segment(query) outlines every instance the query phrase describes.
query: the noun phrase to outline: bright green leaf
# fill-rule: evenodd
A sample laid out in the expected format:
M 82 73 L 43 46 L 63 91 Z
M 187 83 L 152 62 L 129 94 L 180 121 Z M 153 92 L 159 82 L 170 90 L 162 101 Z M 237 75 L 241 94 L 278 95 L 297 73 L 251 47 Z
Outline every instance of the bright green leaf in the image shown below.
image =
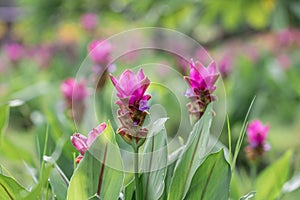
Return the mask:
M 69 183 L 69 181 L 57 164 L 54 164 L 54 168 L 52 170 L 50 174 L 50 179 L 49 179 L 52 190 L 55 195 L 57 200 L 65 200 L 67 196 L 67 191 Z
M 5 106 L 1 106 L 0 109 L 0 143 L 1 145 L 3 131 L 4 131 L 8 124 L 9 116 L 9 105 L 3 105 Z
M 226 160 L 224 156 L 224 150 L 219 151 L 219 152 L 209 155 L 206 159 L 197 170 L 193 178 L 188 192 L 185 199 L 190 200 L 198 199 L 205 200 L 210 200 L 214 199 L 223 200 L 228 200 L 229 194 L 229 188 L 231 176 L 231 172 L 229 163 Z
M 164 189 L 164 181 L 165 177 L 168 158 L 167 145 L 167 136 L 164 124 L 167 119 L 165 117 L 154 122 L 152 128 L 150 129 L 149 136 L 146 141 L 141 165 L 143 172 L 141 176 L 142 191 L 143 199 L 147 200 L 148 199 L 155 200 L 159 198 L 162 194 Z
M 278 160 L 264 170 L 258 177 L 255 185 L 257 193 L 256 194 L 256 200 L 275 199 L 280 195 L 282 188 L 284 184 L 287 180 L 289 175 L 290 169 L 290 162 L 292 154 L 290 150 L 287 153 Z

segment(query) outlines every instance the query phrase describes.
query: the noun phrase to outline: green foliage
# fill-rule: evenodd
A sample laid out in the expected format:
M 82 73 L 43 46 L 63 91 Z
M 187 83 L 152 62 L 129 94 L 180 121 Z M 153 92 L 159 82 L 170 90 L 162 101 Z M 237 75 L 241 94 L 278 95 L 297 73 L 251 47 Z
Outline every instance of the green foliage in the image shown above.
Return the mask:
M 1 146 L 2 136 L 3 138 L 3 133 L 8 124 L 9 116 L 9 105 L 4 105 L 0 106 L 0 144 Z
M 180 200 L 186 195 L 194 174 L 200 165 L 203 161 L 206 155 L 206 149 L 209 136 L 210 129 L 212 118 L 212 103 L 207 108 L 204 115 L 202 117 L 195 125 L 190 135 L 185 148 L 182 153 L 176 165 L 174 173 L 169 190 L 168 199 L 173 200 L 179 199 Z
M 229 164 L 226 160 L 224 156 L 224 150 L 219 151 L 219 152 L 209 155 L 206 159 L 197 170 L 193 178 L 188 192 L 185 199 L 190 200 L 198 199 L 205 200 L 217 199 L 220 200 L 228 200 L 229 196 L 229 188 L 231 176 L 231 169 Z
M 164 188 L 164 182 L 166 174 L 167 166 L 168 155 L 167 146 L 167 136 L 164 124 L 167 119 L 165 117 L 154 122 L 152 128 L 149 133 L 149 137 L 147 139 L 145 144 L 141 166 L 144 172 L 141 176 L 142 194 L 143 199 L 156 200 L 163 194 Z
M 16 180 L 10 177 L 0 174 L 0 199 L 15 199 L 19 198 L 21 194 L 25 196 L 28 192 L 24 187 L 19 184 Z
M 281 194 L 282 188 L 285 182 L 288 180 L 290 172 L 290 165 L 292 153 L 291 151 L 287 151 L 283 156 L 268 167 L 259 175 L 257 179 L 255 184 L 256 190 L 257 192 L 255 197 L 257 200 L 274 199 L 278 198 Z

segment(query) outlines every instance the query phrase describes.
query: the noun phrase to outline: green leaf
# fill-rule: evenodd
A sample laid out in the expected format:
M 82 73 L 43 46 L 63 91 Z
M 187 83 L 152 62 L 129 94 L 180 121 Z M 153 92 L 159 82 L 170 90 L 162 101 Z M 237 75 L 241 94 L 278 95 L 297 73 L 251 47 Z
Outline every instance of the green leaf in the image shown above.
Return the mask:
M 257 191 L 256 196 L 256 200 L 275 199 L 281 194 L 281 191 L 284 184 L 287 180 L 289 175 L 290 169 L 290 162 L 292 154 L 290 150 L 287 153 L 278 160 L 264 170 L 258 177 L 255 186 Z
M 167 136 L 164 124 L 168 118 L 162 118 L 154 122 L 152 128 L 150 129 L 149 136 L 146 141 L 144 149 L 143 157 L 141 165 L 143 172 L 141 176 L 142 192 L 143 199 L 147 200 L 148 199 L 154 200 L 158 199 L 162 194 L 164 190 L 164 181 L 165 177 L 168 158 L 167 143 Z
M 169 192 L 168 197 L 169 200 L 179 200 L 183 199 L 186 194 L 188 190 L 194 174 L 204 159 L 206 155 L 206 149 L 209 137 L 210 128 L 212 120 L 212 104 L 209 104 L 204 114 L 200 120 L 195 124 L 191 133 L 189 137 L 186 145 L 176 165 L 173 177 L 171 183 Z
M 52 164 L 45 164 L 42 169 L 41 172 L 41 176 L 39 182 L 29 194 L 24 196 L 25 195 L 21 195 L 24 197 L 17 199 L 25 200 L 29 200 L 40 199 L 40 196 L 43 190 L 44 186 L 47 182 L 50 175 L 51 170 L 52 168 Z
M 17 199 L 17 196 L 18 198 L 20 194 L 25 194 L 29 192 L 23 187 L 14 179 L 10 177 L 6 176 L 2 174 L 0 174 L 0 199 L 12 199 Z
M 65 200 L 67 196 L 67 191 L 69 183 L 69 181 L 57 164 L 54 164 L 54 168 L 51 170 L 50 177 L 49 181 L 54 194 L 57 200 Z
M 110 123 L 108 123 L 107 127 L 103 133 L 94 141 L 92 145 L 85 154 L 83 158 L 76 169 L 70 181 L 70 186 L 69 184 L 67 199 L 72 200 L 79 200 L 92 198 L 109 199 L 118 199 L 122 186 L 124 177 L 123 168 L 121 157 L 119 149 L 115 140 L 115 134 L 111 127 Z
M 224 149 L 216 153 L 209 155 L 206 159 L 197 170 L 193 178 L 188 192 L 185 199 L 190 200 L 196 199 L 207 200 L 215 199 L 222 200 L 228 200 L 229 196 L 229 188 L 231 176 L 231 172 L 229 163 L 226 160 L 224 156 Z
M 5 106 L 1 106 L 0 109 L 0 143 L 1 145 L 2 137 L 3 133 L 6 128 L 8 124 L 9 116 L 9 105 L 3 105 Z
M 125 200 L 132 200 L 133 195 L 135 190 L 135 181 L 131 181 L 125 188 Z

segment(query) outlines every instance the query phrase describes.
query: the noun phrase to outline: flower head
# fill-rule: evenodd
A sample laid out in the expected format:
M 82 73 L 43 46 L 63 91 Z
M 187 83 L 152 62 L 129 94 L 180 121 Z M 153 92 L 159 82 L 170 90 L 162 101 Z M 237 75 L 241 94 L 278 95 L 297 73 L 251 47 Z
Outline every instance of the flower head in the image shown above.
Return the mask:
M 151 96 L 147 94 L 145 96 L 145 92 L 147 88 L 148 88 L 150 84 L 150 80 L 145 76 L 142 69 L 140 69 L 136 75 L 130 70 L 126 70 L 123 72 L 118 81 L 114 76 L 110 75 L 111 80 L 117 91 L 117 95 L 120 99 L 124 99 L 128 98 L 129 102 L 129 105 L 133 105 L 138 106 L 138 108 L 142 111 L 149 109 L 148 105 L 148 101 L 151 97 Z
M 269 126 L 267 125 L 263 125 L 260 120 L 255 120 L 250 123 L 249 124 L 247 128 L 247 135 L 249 144 L 245 149 L 247 158 L 251 161 L 256 161 L 260 158 L 261 158 L 264 153 L 265 152 L 270 150 L 270 145 L 266 142 L 266 138 L 269 130 Z
M 16 43 L 10 43 L 12 44 L 7 44 L 5 47 L 5 48 L 7 55 L 12 62 L 17 62 L 24 57 L 25 53 L 24 47 L 20 44 Z
M 69 78 L 65 80 L 64 80 L 61 85 L 61 91 L 65 99 L 70 103 L 73 101 L 77 101 L 84 100 L 87 96 L 88 94 L 87 89 L 85 83 L 85 81 L 82 81 L 77 83 L 74 78 Z
M 141 68 L 136 75 L 130 70 L 125 70 L 121 75 L 119 79 L 117 79 L 111 75 L 110 76 L 111 80 L 117 91 L 117 95 L 119 99 L 116 103 L 120 107 L 118 110 L 118 118 L 121 123 L 121 127 L 118 128 L 117 132 L 127 143 L 131 144 L 135 143 L 138 147 L 142 145 L 146 138 L 148 131 L 147 129 L 142 127 L 146 117 L 149 113 L 146 111 L 150 109 L 149 108 L 148 100 L 152 97 L 150 95 L 145 93 L 150 84 L 150 80 L 145 76 Z
M 191 61 L 190 66 L 190 76 L 186 76 L 184 77 L 187 83 L 188 83 L 195 93 L 196 94 L 200 94 L 198 93 L 205 91 L 209 91 L 211 94 L 216 88 L 215 83 L 219 75 L 217 71 L 216 63 L 214 61 L 209 64 L 207 68 L 198 61 L 197 60 L 195 64 L 192 59 Z
M 190 68 L 190 76 L 185 76 L 184 78 L 190 87 L 187 91 L 185 95 L 190 99 L 190 103 L 187 104 L 189 111 L 190 116 L 190 120 L 192 124 L 199 120 L 204 113 L 208 104 L 216 99 L 216 98 L 213 94 L 216 88 L 215 83 L 220 74 L 217 71 L 216 63 L 213 61 L 206 67 L 198 61 L 195 63 L 191 59 Z
M 112 50 L 112 44 L 105 40 L 95 40 L 91 42 L 88 47 L 89 56 L 92 61 L 97 64 L 103 65 L 107 65 L 110 61 L 111 58 L 110 57 Z
M 89 133 L 87 137 L 78 133 L 74 133 L 71 137 L 71 141 L 73 145 L 80 153 L 80 155 L 75 159 L 76 163 L 79 163 L 80 161 L 83 157 L 85 153 L 92 144 L 97 137 L 98 136 L 106 129 L 106 124 L 104 123 L 102 123 L 99 125 L 91 131 Z
M 81 26 L 86 30 L 88 31 L 93 30 L 95 29 L 98 23 L 98 18 L 96 14 L 92 13 L 85 13 L 87 14 L 83 14 L 80 19 Z

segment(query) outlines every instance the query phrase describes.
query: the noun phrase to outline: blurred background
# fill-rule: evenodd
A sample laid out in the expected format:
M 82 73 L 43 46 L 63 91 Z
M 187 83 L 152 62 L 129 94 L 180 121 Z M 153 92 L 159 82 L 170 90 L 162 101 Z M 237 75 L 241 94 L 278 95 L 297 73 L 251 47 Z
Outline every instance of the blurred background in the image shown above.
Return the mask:
M 68 109 L 68 103 L 60 87 L 64 80 L 71 77 L 75 78 L 81 64 L 88 54 L 91 41 L 105 39 L 113 35 L 133 28 L 148 27 L 161 27 L 175 30 L 183 33 L 199 42 L 204 47 L 190 57 L 205 63 L 204 48 L 217 63 L 226 91 L 227 110 L 231 124 L 233 145 L 234 145 L 252 99 L 256 97 L 249 119 L 260 119 L 263 123 L 271 125 L 267 141 L 271 144 L 271 150 L 265 154 L 259 166 L 261 170 L 289 149 L 294 150 L 293 173 L 299 172 L 300 166 L 300 72 L 300 2 L 296 0 L 256 0 L 220 1 L 216 0 L 158 1 L 104 0 L 100 1 L 80 0 L 0 0 L 0 106 L 9 103 L 11 108 L 8 127 L 2 136 L 0 150 L 0 166 L 10 171 L 19 182 L 26 186 L 30 186 L 35 182 L 34 177 L 42 157 L 46 130 L 49 132 L 49 141 L 47 145 L 47 154 L 51 154 L 57 146 L 59 139 L 64 138 L 58 163 L 67 176 L 71 176 L 73 169 L 73 155 L 76 151 L 68 140 L 71 134 L 78 130 L 73 121 L 74 117 Z M 90 65 L 96 77 L 89 77 L 98 87 L 95 97 L 102 105 L 97 105 L 99 118 L 103 120 L 112 119 L 111 106 L 111 98 L 112 84 L 107 80 L 108 71 L 118 75 L 125 69 L 151 62 L 170 66 L 183 75 L 187 75 L 189 67 L 187 61 L 174 56 L 156 51 L 138 52 L 128 53 L 116 61 L 96 61 L 89 57 L 86 65 Z M 153 97 L 152 104 L 160 102 L 164 107 L 163 114 L 171 118 L 166 125 L 169 136 L 175 135 L 182 117 L 175 108 L 180 106 L 175 97 L 170 91 L 158 86 L 151 86 L 150 91 Z M 157 81 L 171 82 L 177 79 L 167 70 L 158 69 L 148 76 L 156 77 Z M 242 149 L 237 165 L 239 170 L 248 174 L 249 164 Z M 227 126 L 225 122 L 220 141 L 227 146 Z M 286 199 L 294 199 L 300 192 L 296 191 L 284 197 Z M 175 48 L 180 47 L 180 41 L 171 41 Z M 104 65 L 109 65 L 109 71 L 100 68 Z M 188 85 L 178 85 L 183 89 Z M 132 36 L 139 42 L 138 36 Z M 98 72 L 103 76 L 97 77 Z M 117 124 L 112 122 L 116 129 Z M 247 145 L 246 139 L 243 147 Z M 109 101 L 104 100 L 109 96 Z M 80 116 L 77 122 L 81 122 Z M 241 190 L 241 194 L 246 192 Z

